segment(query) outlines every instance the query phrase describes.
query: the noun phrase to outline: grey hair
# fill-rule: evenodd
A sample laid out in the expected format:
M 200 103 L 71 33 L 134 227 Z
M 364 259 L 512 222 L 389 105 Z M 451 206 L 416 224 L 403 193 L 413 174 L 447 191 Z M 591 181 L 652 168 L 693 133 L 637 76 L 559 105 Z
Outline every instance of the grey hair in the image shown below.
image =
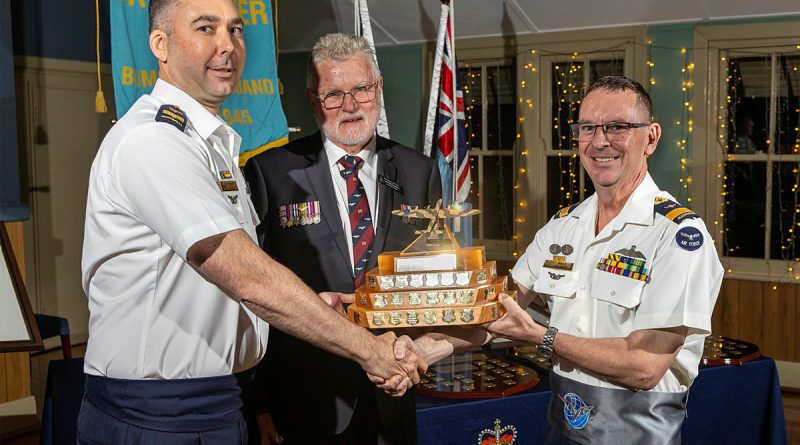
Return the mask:
M 306 88 L 313 89 L 318 83 L 318 79 L 316 67 L 321 61 L 344 61 L 357 56 L 361 55 L 368 59 L 376 81 L 381 75 L 374 58 L 375 53 L 371 45 L 364 37 L 347 34 L 337 33 L 332 33 L 320 37 L 314 45 L 311 52 L 307 67 L 307 71 Z

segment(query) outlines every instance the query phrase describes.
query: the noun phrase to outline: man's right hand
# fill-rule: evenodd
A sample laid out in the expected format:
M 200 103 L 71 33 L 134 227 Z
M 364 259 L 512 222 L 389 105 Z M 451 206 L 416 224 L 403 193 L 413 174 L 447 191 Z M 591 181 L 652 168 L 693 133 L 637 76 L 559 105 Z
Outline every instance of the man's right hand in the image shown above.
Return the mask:
M 260 431 L 261 445 L 270 445 L 283 443 L 283 438 L 278 432 L 269 413 L 264 413 L 256 416 L 257 423 Z

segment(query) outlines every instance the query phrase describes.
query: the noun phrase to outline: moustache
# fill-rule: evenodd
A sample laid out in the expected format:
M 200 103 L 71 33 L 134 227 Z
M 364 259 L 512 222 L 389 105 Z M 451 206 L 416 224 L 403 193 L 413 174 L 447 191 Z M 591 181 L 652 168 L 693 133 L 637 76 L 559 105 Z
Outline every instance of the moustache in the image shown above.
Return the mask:
M 360 118 L 363 120 L 367 120 L 367 116 L 365 112 L 360 110 L 358 110 L 354 112 L 345 112 L 344 111 L 345 115 L 340 117 L 337 121 L 337 125 L 343 123 L 346 121 Z

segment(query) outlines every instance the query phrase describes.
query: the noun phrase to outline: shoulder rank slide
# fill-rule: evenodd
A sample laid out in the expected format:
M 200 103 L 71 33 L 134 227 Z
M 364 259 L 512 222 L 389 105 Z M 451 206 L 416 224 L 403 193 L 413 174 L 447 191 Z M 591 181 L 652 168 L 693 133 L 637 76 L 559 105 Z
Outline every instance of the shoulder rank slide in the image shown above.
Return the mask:
M 186 126 L 186 115 L 178 106 L 166 104 L 160 107 L 155 117 L 155 121 L 159 122 L 163 122 L 174 126 L 183 132 Z
M 678 224 L 687 219 L 691 219 L 700 218 L 697 214 L 688 208 L 681 205 L 676 202 L 663 197 L 659 197 L 657 196 L 654 201 L 654 211 L 664 216 L 675 223 Z
M 553 219 L 557 219 L 562 218 L 570 214 L 580 203 L 576 203 L 568 207 L 563 208 L 558 211 L 553 217 Z

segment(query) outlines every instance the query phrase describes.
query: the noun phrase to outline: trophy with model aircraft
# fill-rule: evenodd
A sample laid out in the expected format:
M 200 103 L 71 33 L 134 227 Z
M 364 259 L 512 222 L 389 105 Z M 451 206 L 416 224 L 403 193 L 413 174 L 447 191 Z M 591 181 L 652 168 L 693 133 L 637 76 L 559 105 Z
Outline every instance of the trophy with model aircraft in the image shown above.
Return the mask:
M 480 210 L 466 210 L 456 203 L 443 208 L 440 199 L 435 206 L 423 208 L 403 206 L 400 210 L 394 210 L 392 214 L 406 218 L 422 218 L 431 220 L 425 230 L 417 231 L 418 237 L 402 251 L 390 251 L 379 254 L 377 267 L 367 273 L 365 283 L 355 291 L 355 302 L 348 307 L 347 315 L 355 323 L 368 328 L 397 328 L 478 324 L 496 320 L 504 314 L 504 308 L 497 298 L 501 292 L 516 298 L 516 293 L 508 291 L 507 276 L 497 276 L 495 261 L 486 261 L 484 246 L 460 247 L 446 221 L 447 218 L 457 218 L 478 214 Z

